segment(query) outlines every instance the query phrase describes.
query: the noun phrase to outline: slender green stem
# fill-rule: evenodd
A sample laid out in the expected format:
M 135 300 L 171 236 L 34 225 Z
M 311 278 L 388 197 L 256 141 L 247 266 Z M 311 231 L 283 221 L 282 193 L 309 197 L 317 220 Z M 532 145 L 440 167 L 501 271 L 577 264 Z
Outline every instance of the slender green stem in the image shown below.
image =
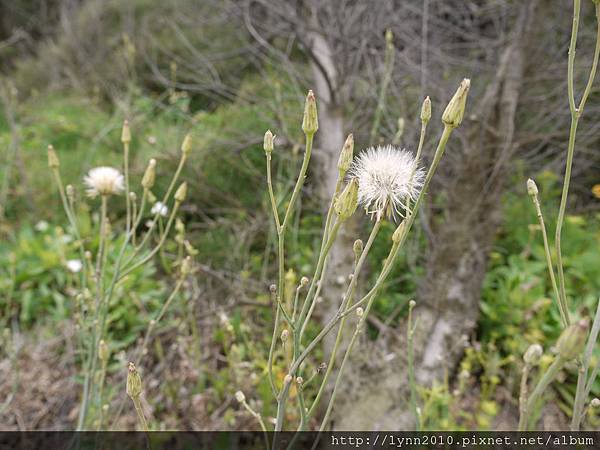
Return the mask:
M 526 407 L 527 414 L 530 414 L 537 401 L 562 368 L 566 362 L 566 361 L 559 356 L 558 355 L 540 379 L 531 395 L 526 402 Z M 519 427 L 519 431 L 526 431 L 529 425 L 530 417 L 526 417 L 523 421 L 523 424 L 520 423 Z
M 279 213 L 278 215 L 277 205 L 274 194 L 272 182 L 271 167 L 271 153 L 267 151 L 266 155 L 267 169 L 267 182 L 269 195 L 273 216 L 276 224 L 276 228 L 279 233 L 280 226 Z
M 350 283 L 344 296 L 340 310 L 344 311 L 353 297 L 358 280 L 365 261 L 375 239 L 381 227 L 381 220 L 377 220 L 372 229 L 369 237 L 358 260 L 351 279 Z M 329 359 L 328 364 L 317 394 L 311 405 L 308 414 L 309 418 L 314 413 L 324 391 L 326 387 L 327 382 L 335 364 L 337 353 L 342 340 L 345 321 L 345 316 L 341 319 L 333 349 Z
M 559 310 L 563 327 L 565 329 L 568 325 L 568 312 L 564 308 L 558 288 L 555 277 L 553 265 L 547 235 L 545 224 L 539 200 L 537 194 L 532 197 L 542 234 L 545 254 L 546 262 L 552 286 L 556 300 L 557 306 Z
M 132 397 L 132 401 L 133 401 L 137 416 L 140 423 L 140 425 L 143 431 L 148 432 L 149 430 L 147 422 L 144 414 L 139 396 L 135 396 L 137 397 Z
M 520 385 L 519 408 L 520 415 L 519 416 L 519 420 L 518 429 L 523 431 L 526 427 L 528 418 L 527 402 L 528 390 L 528 380 L 530 369 L 530 365 L 526 363 L 523 368 Z
M 242 406 L 255 418 L 256 418 L 265 436 L 265 440 L 266 450 L 269 450 L 268 430 L 267 429 L 263 419 L 261 415 L 257 412 L 252 409 L 245 400 L 242 402 Z
M 129 176 L 129 143 L 124 141 L 124 170 L 125 186 L 126 208 L 126 227 L 127 233 L 131 229 L 132 223 L 131 200 L 129 196 L 130 191 Z
M 417 387 L 414 369 L 414 355 L 413 340 L 414 334 L 417 324 L 413 325 L 412 314 L 414 307 L 414 302 L 410 301 L 409 306 L 407 329 L 408 363 L 408 373 L 410 389 L 410 402 L 415 420 L 415 430 L 420 432 L 421 428 L 420 412 L 417 403 Z

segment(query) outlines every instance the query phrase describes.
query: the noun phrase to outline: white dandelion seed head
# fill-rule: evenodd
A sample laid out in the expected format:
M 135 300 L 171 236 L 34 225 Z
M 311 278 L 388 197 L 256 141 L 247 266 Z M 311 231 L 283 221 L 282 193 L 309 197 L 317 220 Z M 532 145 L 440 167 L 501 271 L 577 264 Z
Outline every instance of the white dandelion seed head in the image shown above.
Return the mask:
M 87 195 L 93 198 L 99 195 L 112 195 L 121 193 L 124 189 L 124 177 L 117 169 L 104 166 L 91 169 L 84 178 L 84 182 L 87 187 Z
M 66 266 L 69 271 L 73 273 L 77 273 L 81 271 L 83 267 L 83 264 L 80 260 L 76 259 L 71 259 L 66 262 Z
M 411 152 L 389 145 L 368 148 L 359 154 L 354 160 L 349 172 L 350 176 L 358 179 L 359 188 L 358 193 L 358 201 L 366 210 L 368 214 L 381 219 L 384 214 L 395 216 L 404 216 L 408 206 L 408 202 L 414 201 L 418 195 L 423 183 L 425 172 L 417 166 L 417 162 Z
M 159 201 L 157 201 L 153 206 L 151 210 L 151 214 L 156 215 L 154 214 L 158 214 L 163 217 L 167 217 L 168 213 L 168 206 L 163 203 Z

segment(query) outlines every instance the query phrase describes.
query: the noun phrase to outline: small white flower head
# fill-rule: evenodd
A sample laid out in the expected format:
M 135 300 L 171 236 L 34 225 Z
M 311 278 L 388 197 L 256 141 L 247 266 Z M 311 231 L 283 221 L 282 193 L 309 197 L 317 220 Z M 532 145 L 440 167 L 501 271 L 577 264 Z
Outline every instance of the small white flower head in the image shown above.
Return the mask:
M 66 266 L 69 271 L 73 273 L 77 273 L 81 271 L 83 267 L 83 265 L 81 261 L 77 259 L 71 259 L 66 262 Z
M 167 217 L 168 213 L 168 206 L 163 203 L 159 201 L 157 201 L 153 206 L 151 210 L 151 214 L 156 215 L 154 214 L 158 214 L 163 217 Z
M 403 217 L 408 205 L 406 201 L 414 201 L 422 187 L 425 173 L 418 167 L 413 155 L 408 151 L 388 145 L 369 148 L 359 154 L 355 159 L 350 170 L 350 176 L 358 179 L 358 201 L 366 210 L 369 215 L 374 216 L 379 220 L 384 216 Z
M 93 198 L 99 195 L 105 196 L 117 194 L 121 193 L 124 189 L 124 177 L 117 169 L 104 166 L 91 169 L 84 178 L 84 182 L 87 187 L 87 195 Z

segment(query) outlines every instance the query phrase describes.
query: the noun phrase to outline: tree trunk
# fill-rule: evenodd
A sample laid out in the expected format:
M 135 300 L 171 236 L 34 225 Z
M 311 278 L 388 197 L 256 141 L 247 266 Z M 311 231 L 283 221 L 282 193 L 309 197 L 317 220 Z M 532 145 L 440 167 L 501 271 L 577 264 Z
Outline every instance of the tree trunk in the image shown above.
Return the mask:
M 436 380 L 441 380 L 445 370 L 453 370 L 461 357 L 465 337 L 474 331 L 479 314 L 479 299 L 488 256 L 500 218 L 501 197 L 509 161 L 513 151 L 514 121 L 526 63 L 527 39 L 533 22 L 537 0 L 522 4 L 511 38 L 500 58 L 496 75 L 487 88 L 478 108 L 474 108 L 476 98 L 469 99 L 467 119 L 449 144 L 447 152 L 452 152 L 452 182 L 445 187 L 446 201 L 443 212 L 444 219 L 432 227 L 434 242 L 430 243 L 426 264 L 426 275 L 420 284 L 414 313 L 419 323 L 414 339 L 416 375 L 418 384 L 430 385 Z M 406 323 L 402 323 L 396 332 L 386 333 L 373 343 L 364 338 L 346 371 L 343 391 L 338 397 L 333 427 L 340 430 L 365 429 L 407 429 L 415 424 L 408 402 L 409 395 L 406 354 Z M 461 136 L 462 152 L 457 148 Z

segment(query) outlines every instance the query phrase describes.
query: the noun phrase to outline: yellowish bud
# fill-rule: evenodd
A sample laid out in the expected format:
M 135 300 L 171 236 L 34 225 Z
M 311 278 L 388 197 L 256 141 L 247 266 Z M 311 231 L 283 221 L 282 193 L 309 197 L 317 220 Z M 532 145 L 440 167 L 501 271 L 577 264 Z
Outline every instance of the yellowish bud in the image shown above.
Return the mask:
M 142 383 L 141 378 L 133 362 L 129 362 L 128 369 L 128 374 L 126 384 L 126 392 L 132 399 L 137 398 L 141 395 L 142 391 Z
M 274 145 L 274 136 L 270 130 L 267 130 L 267 131 L 264 136 L 264 141 L 263 146 L 265 153 L 269 154 L 273 151 Z
M 286 329 L 284 329 L 281 333 L 280 337 L 281 341 L 285 343 L 287 340 L 289 336 L 289 331 Z
M 291 383 L 293 379 L 293 377 L 289 374 L 287 374 L 284 378 L 284 383 L 287 384 Z
M 358 260 L 363 251 L 364 245 L 363 241 L 360 239 L 356 239 L 353 245 L 353 249 L 354 255 L 356 260 Z
M 528 195 L 533 196 L 531 197 L 537 196 L 539 191 L 538 190 L 537 186 L 534 180 L 530 178 L 530 179 L 527 180 L 527 189 Z
M 150 159 L 149 163 L 143 176 L 141 184 L 143 188 L 150 190 L 154 186 L 156 174 L 156 159 Z
M 359 318 L 363 317 L 364 313 L 364 311 L 362 307 L 358 307 L 356 310 L 356 314 Z
M 430 121 L 432 112 L 431 109 L 431 101 L 429 96 L 427 96 L 423 102 L 421 112 L 420 118 L 422 122 L 426 124 Z
M 48 164 L 49 168 L 54 169 L 58 168 L 60 164 L 59 161 L 58 157 L 52 145 L 48 145 Z
M 464 114 L 468 92 L 470 88 L 470 79 L 463 79 L 454 95 L 448 104 L 442 116 L 442 122 L 450 127 L 455 128 L 461 124 Z
M 336 200 L 334 204 L 334 209 L 340 221 L 344 221 L 353 215 L 356 210 L 358 203 L 358 181 L 354 177 L 348 184 L 340 195 Z
M 402 238 L 406 225 L 406 221 L 403 220 L 398 226 L 394 232 L 392 236 L 392 240 L 395 244 L 399 243 Z
M 183 182 L 179 187 L 175 193 L 174 197 L 176 202 L 180 203 L 184 202 L 187 195 L 187 182 Z
M 125 144 L 127 144 L 131 142 L 131 132 L 128 120 L 124 120 L 122 128 L 121 138 L 121 142 Z
M 338 169 L 341 179 L 345 176 L 349 169 L 352 163 L 353 158 L 354 142 L 353 134 L 349 134 L 343 146 L 338 162 Z
M 556 346 L 559 357 L 565 360 L 570 360 L 576 358 L 583 350 L 588 333 L 589 323 L 587 319 L 584 319 L 572 324 L 563 331 L 558 340 Z
M 307 286 L 309 282 L 309 278 L 305 276 L 303 276 L 300 281 L 300 285 L 301 287 L 305 287 Z
M 192 148 L 192 138 L 191 133 L 188 133 L 184 138 L 181 148 L 183 155 L 187 157 L 191 152 Z
M 313 91 L 310 89 L 306 97 L 304 114 L 303 118 L 302 127 L 303 132 L 307 135 L 314 135 L 318 129 L 318 116 L 317 111 L 316 100 Z
M 543 352 L 541 345 L 537 344 L 532 344 L 528 348 L 523 357 L 524 362 L 529 366 L 533 366 L 537 365 L 540 360 L 542 356 Z
M 99 359 L 104 362 L 107 362 L 110 356 L 110 351 L 108 347 L 108 346 L 104 340 L 100 340 L 99 344 L 98 353 Z

